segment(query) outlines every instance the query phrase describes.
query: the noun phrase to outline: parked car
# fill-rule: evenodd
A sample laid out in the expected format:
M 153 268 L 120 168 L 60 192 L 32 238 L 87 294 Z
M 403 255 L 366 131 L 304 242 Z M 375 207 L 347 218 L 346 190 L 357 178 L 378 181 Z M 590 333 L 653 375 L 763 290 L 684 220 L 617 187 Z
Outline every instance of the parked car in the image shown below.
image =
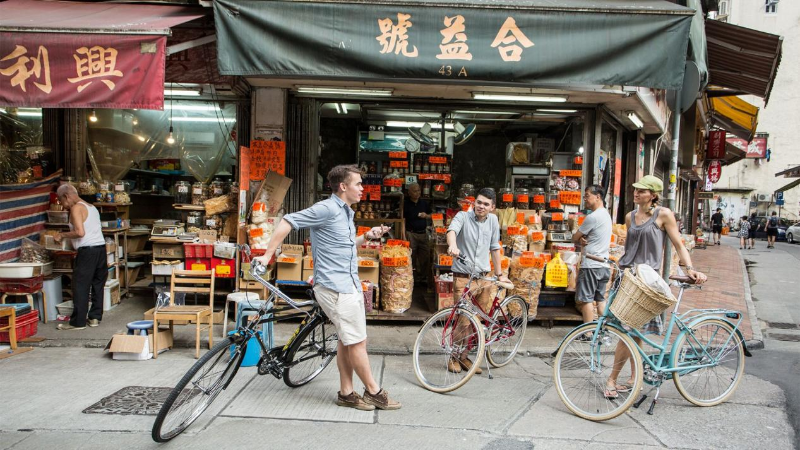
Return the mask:
M 777 241 L 787 241 L 787 229 L 792 225 L 788 220 L 784 218 L 780 218 L 778 228 L 778 234 L 776 238 Z M 761 239 L 767 239 L 766 228 L 766 224 L 769 216 L 757 216 L 760 225 L 756 233 L 756 238 Z M 800 230 L 792 236 L 800 240 Z
M 786 233 L 786 240 L 790 243 L 795 243 L 800 242 L 800 222 L 798 222 L 793 225 L 787 228 Z

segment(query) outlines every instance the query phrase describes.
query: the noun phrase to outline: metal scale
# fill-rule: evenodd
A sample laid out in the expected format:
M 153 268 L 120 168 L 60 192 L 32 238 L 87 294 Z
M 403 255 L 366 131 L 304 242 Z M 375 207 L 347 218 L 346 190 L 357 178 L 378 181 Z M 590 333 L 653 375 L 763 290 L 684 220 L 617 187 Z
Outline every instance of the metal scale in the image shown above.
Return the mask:
M 154 222 L 151 233 L 151 237 L 177 237 L 185 232 L 185 227 L 183 223 L 180 223 L 176 220 L 159 220 Z

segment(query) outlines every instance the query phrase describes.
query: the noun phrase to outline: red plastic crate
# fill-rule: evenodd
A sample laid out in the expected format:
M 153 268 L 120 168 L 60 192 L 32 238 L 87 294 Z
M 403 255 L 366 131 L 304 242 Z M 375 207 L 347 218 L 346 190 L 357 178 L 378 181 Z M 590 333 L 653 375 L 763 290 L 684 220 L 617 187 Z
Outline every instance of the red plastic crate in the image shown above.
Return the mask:
M 20 279 L 0 279 L 0 292 L 5 293 L 12 293 L 27 294 L 37 292 L 41 290 L 43 286 L 43 277 L 42 275 L 36 277 Z
M 30 312 L 16 317 L 15 328 L 17 341 L 36 335 L 38 330 L 39 314 L 37 310 L 31 310 Z M 0 342 L 10 342 L 10 335 L 9 331 L 0 331 Z M 5 317 L 0 319 L 0 327 L 8 326 L 9 318 Z
M 223 259 L 215 257 L 211 259 L 211 267 L 216 270 L 215 275 L 218 278 L 235 278 L 235 259 Z
M 187 258 L 185 261 L 185 270 L 203 270 L 203 271 L 211 269 L 211 258 Z
M 213 244 L 193 244 L 188 243 L 184 244 L 185 258 L 213 258 Z

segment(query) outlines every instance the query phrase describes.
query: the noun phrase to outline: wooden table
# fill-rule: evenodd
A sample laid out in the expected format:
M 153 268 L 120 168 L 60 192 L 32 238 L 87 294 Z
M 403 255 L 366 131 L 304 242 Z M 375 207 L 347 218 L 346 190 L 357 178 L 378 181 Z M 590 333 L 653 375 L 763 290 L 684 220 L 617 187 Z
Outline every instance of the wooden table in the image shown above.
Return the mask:
M 16 317 L 15 308 L 11 307 L 0 307 L 0 318 L 4 317 L 8 317 L 9 319 L 8 325 L 4 327 L 0 327 L 0 331 L 9 331 L 9 336 L 10 346 L 12 350 L 17 350 L 16 327 Z

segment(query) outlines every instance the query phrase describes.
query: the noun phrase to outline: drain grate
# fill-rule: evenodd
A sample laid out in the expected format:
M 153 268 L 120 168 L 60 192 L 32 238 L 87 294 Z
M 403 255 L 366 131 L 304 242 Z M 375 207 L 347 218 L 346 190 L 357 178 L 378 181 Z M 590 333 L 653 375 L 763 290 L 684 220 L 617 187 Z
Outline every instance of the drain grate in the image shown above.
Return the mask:
M 81 411 L 86 414 L 108 414 L 131 415 L 156 415 L 173 388 L 161 387 L 128 386 L 122 389 Z
M 767 322 L 768 326 L 768 328 L 787 329 L 796 329 L 800 328 L 797 324 L 793 323 L 771 322 Z
M 771 339 L 782 341 L 791 342 L 800 342 L 800 335 L 796 335 L 779 333 L 769 333 L 768 336 Z

